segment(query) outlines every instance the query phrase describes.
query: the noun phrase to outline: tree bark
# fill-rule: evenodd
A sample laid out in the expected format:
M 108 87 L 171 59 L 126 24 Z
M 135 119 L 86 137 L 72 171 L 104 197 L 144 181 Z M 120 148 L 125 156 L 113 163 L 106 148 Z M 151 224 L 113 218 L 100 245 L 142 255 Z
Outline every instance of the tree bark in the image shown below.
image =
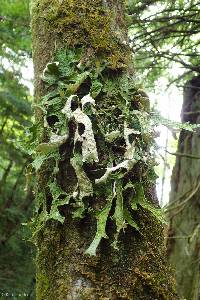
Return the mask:
M 189 132 L 184 130 L 181 131 L 178 144 L 178 153 L 184 153 L 189 155 L 186 157 L 178 155 L 176 161 L 172 176 L 171 183 L 170 204 L 168 208 L 168 215 L 170 220 L 170 224 L 168 240 L 168 250 L 169 260 L 176 270 L 176 278 L 178 291 L 183 298 L 194 300 L 198 300 L 200 297 L 200 264 L 199 260 L 200 250 L 199 246 L 200 244 L 200 225 L 200 216 L 199 212 L 200 204 L 199 196 L 200 184 L 200 164 L 199 159 L 191 158 L 189 156 L 200 157 L 200 141 L 199 128 L 193 132 Z M 184 100 L 182 110 L 182 122 L 189 122 L 193 124 L 199 124 L 200 104 L 200 78 L 199 75 L 186 83 L 184 90 Z
M 152 137 L 146 132 L 142 132 L 142 119 L 147 117 L 149 110 L 148 98 L 142 96 L 135 85 L 134 72 L 132 68 L 131 53 L 127 43 L 127 31 L 125 19 L 124 4 L 122 0 L 47 0 L 32 0 L 32 11 L 33 56 L 35 71 L 35 94 L 38 135 L 37 157 L 34 164 L 37 170 L 36 203 L 35 231 L 34 235 L 38 250 L 37 261 L 37 299 L 173 299 L 177 299 L 171 274 L 165 260 L 165 250 L 163 244 L 163 226 L 154 215 L 158 214 L 152 167 L 154 163 L 149 153 Z M 58 146 L 57 154 L 48 150 L 54 148 Z

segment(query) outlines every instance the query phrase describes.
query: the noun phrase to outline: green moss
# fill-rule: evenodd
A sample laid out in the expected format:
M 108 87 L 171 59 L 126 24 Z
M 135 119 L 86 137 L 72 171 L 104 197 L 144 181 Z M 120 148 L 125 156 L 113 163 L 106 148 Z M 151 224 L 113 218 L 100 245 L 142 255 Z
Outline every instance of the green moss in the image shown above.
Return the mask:
M 48 275 L 47 275 L 44 273 L 41 272 L 37 274 L 37 282 L 41 283 L 38 286 L 37 284 L 36 296 L 37 294 L 37 299 L 45 299 L 48 293 L 50 286 L 49 282 Z
M 38 240 L 39 258 L 37 262 L 38 266 L 38 278 L 37 283 L 38 289 L 37 300 L 50 299 L 56 299 L 65 300 L 67 295 L 71 295 L 72 291 L 79 293 L 79 299 L 103 299 L 107 297 L 114 300 L 121 299 L 156 300 L 173 300 L 178 299 L 173 288 L 174 284 L 172 277 L 169 276 L 170 271 L 166 264 L 163 254 L 162 241 L 162 229 L 158 223 L 151 219 L 146 212 L 140 210 L 140 226 L 143 231 L 143 236 L 134 235 L 130 227 L 125 234 L 120 234 L 119 250 L 118 251 L 110 247 L 107 241 L 102 244 L 100 253 L 95 257 L 90 257 L 83 255 L 82 250 L 83 245 L 88 242 L 92 228 L 94 229 L 92 220 L 87 220 L 87 222 L 74 222 L 68 217 L 64 226 L 56 224 L 55 222 L 48 223 L 44 231 L 40 235 Z M 86 284 L 78 289 L 76 284 L 82 278 Z M 50 285 L 48 291 L 42 288 L 48 284 Z M 46 281 L 45 275 L 51 282 Z
M 128 58 L 130 54 L 130 51 L 126 43 L 127 36 L 124 34 L 126 26 L 123 20 L 123 11 L 120 16 L 113 8 L 103 4 L 101 0 L 91 0 L 87 1 L 83 0 L 78 1 L 74 0 L 65 0 L 61 1 L 57 0 L 34 1 L 32 9 L 32 25 L 38 23 L 38 15 L 47 31 L 53 32 L 54 46 L 56 48 L 64 44 L 68 47 L 84 46 L 88 48 L 86 55 L 90 57 L 96 55 L 98 55 L 105 59 L 109 59 L 109 63 L 112 68 L 123 67 L 127 64 Z M 120 31 L 115 25 L 120 26 Z M 117 22 L 113 22 L 114 19 Z

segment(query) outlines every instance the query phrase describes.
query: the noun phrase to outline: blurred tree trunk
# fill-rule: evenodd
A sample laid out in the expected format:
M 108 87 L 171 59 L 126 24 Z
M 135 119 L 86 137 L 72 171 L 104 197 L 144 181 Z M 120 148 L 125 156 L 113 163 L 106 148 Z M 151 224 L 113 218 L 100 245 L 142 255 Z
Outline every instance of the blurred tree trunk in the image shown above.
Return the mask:
M 1 192 L 3 187 L 5 187 L 7 178 L 13 165 L 13 161 L 11 160 L 10 160 L 6 169 L 5 170 L 3 175 L 0 181 L 0 194 Z
M 171 274 L 166 263 L 163 242 L 163 227 L 155 216 L 158 212 L 155 191 L 153 167 L 154 163 L 149 153 L 149 145 L 152 141 L 151 136 L 142 132 L 142 118 L 148 115 L 149 107 L 148 99 L 142 96 L 135 86 L 134 72 L 132 68 L 131 54 L 127 41 L 127 30 L 125 22 L 124 4 L 123 0 L 32 0 L 32 11 L 33 56 L 35 71 L 35 97 L 39 144 L 37 148 L 39 153 L 47 151 L 47 158 L 41 166 L 37 164 L 44 158 L 44 153 L 35 162 L 37 173 L 36 202 L 36 241 L 38 250 L 37 261 L 37 300 L 48 299 L 149 299 L 177 299 Z M 56 144 L 55 139 L 59 145 L 59 159 L 48 152 Z M 66 137 L 64 129 L 66 125 L 68 133 Z
M 183 298 L 194 300 L 200 300 L 200 235 L 200 200 L 199 196 L 200 190 L 200 132 L 198 128 L 195 132 L 181 131 L 178 144 L 178 153 L 184 154 L 187 156 L 177 156 L 175 165 L 172 176 L 171 183 L 170 204 L 168 208 L 168 215 L 170 220 L 170 224 L 168 240 L 168 250 L 169 260 L 176 270 L 176 278 L 178 287 L 178 291 Z M 189 122 L 193 124 L 200 124 L 200 78 L 198 75 L 186 83 L 184 90 L 184 98 L 182 110 L 182 122 Z

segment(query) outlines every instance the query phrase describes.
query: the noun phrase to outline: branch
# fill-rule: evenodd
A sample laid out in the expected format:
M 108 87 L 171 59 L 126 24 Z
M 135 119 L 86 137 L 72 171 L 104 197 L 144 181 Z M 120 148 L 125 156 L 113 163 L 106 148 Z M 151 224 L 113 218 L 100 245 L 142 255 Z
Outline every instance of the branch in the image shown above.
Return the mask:
M 184 157 L 192 159 L 200 159 L 200 157 L 198 156 L 193 155 L 188 153 L 175 152 L 171 152 L 167 150 L 165 150 L 168 154 L 177 156 L 182 157 Z

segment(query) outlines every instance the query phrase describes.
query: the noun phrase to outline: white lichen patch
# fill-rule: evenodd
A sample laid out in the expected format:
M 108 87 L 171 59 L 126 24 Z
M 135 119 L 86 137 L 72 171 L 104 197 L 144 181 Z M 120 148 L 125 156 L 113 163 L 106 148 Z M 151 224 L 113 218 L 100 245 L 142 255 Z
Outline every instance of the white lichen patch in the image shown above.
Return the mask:
M 89 94 L 85 96 L 81 99 L 82 109 L 83 111 L 85 104 L 90 103 L 94 106 L 95 106 L 95 100 L 89 95 L 91 94 Z
M 130 159 L 130 160 L 134 158 L 135 152 L 135 141 L 134 141 L 131 143 L 129 139 L 129 136 L 133 134 L 135 135 L 139 135 L 141 134 L 140 131 L 137 131 L 133 129 L 127 127 L 127 125 L 125 122 L 124 127 L 124 137 L 126 144 L 126 151 L 124 155 L 125 160 L 126 159 Z
M 64 107 L 61 111 L 64 115 L 65 114 L 68 119 L 69 119 L 73 116 L 72 105 L 72 101 L 73 101 L 78 98 L 77 95 L 71 95 L 67 100 L 67 101 Z
M 87 115 L 82 112 L 80 108 L 79 108 L 74 111 L 73 115 L 75 119 L 78 124 L 83 124 L 85 129 L 84 128 L 84 133 L 81 135 L 79 134 L 78 129 L 76 130 L 74 143 L 76 143 L 76 141 L 81 141 L 82 143 L 82 150 L 83 162 L 89 161 L 87 162 L 94 162 L 92 161 L 98 162 L 98 155 L 97 151 L 96 142 L 94 136 L 92 125 L 92 123 L 90 119 Z
M 50 144 L 57 146 L 59 146 L 63 144 L 67 141 L 68 137 L 68 134 L 61 136 L 53 133 L 50 139 Z
M 99 161 L 96 143 L 94 136 L 92 125 L 92 123 L 89 117 L 83 111 L 80 107 L 73 111 L 71 105 L 72 105 L 72 101 L 76 99 L 78 97 L 75 95 L 71 95 L 68 99 L 66 104 L 62 111 L 62 113 L 64 113 L 68 119 L 74 118 L 75 121 L 77 125 L 77 128 L 75 133 L 74 142 L 74 146 L 78 140 L 79 141 L 82 142 L 82 161 L 85 162 L 97 162 Z M 85 104 L 89 102 L 90 103 L 94 105 L 95 103 L 94 99 L 89 95 L 86 96 L 81 99 L 82 108 L 83 108 Z M 78 127 L 81 123 L 83 128 L 83 133 L 79 133 L 79 127 Z
M 101 178 L 95 180 L 96 185 L 97 184 L 101 183 L 106 182 L 109 176 L 114 172 L 121 169 L 126 169 L 128 171 L 132 169 L 133 167 L 137 162 L 137 160 L 136 159 L 132 159 L 130 160 L 126 160 L 116 166 L 107 168 L 106 172 L 104 174 Z

